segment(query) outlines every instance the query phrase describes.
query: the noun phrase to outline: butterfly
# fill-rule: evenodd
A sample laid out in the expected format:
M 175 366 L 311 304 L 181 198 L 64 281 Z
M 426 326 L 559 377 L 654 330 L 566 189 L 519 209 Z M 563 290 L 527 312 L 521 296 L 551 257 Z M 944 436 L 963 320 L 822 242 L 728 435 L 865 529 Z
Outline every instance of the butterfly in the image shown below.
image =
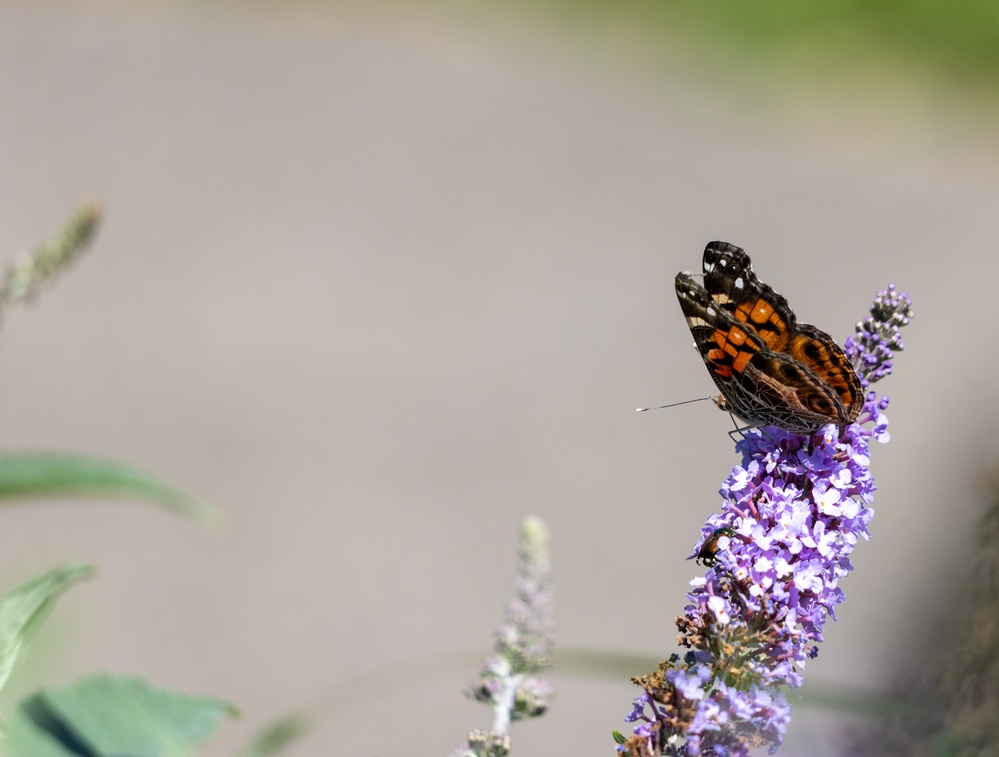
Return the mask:
M 842 349 L 828 334 L 811 325 L 798 323 L 785 298 L 755 276 L 749 256 L 740 247 L 716 240 L 706 246 L 703 256 L 703 287 L 688 273 L 678 273 L 675 284 L 678 299 L 698 350 L 722 396 L 714 398 L 719 407 L 737 416 L 751 427 L 771 425 L 796 434 L 811 434 L 829 423 L 845 426 L 857 420 L 864 402 L 862 382 Z

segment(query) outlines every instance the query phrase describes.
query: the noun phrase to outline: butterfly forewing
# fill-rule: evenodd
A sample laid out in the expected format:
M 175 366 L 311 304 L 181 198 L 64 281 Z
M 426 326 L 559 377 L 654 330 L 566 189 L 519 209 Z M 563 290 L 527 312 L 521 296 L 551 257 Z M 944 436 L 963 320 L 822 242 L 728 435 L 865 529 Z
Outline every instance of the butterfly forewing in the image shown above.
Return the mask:
M 721 307 L 740 321 L 750 324 L 771 350 L 779 352 L 784 350 L 790 334 L 794 331 L 796 318 L 786 300 L 769 286 L 758 279 L 753 271 L 750 258 L 740 247 L 724 242 L 711 242 L 706 247 L 703 255 L 704 287 Z

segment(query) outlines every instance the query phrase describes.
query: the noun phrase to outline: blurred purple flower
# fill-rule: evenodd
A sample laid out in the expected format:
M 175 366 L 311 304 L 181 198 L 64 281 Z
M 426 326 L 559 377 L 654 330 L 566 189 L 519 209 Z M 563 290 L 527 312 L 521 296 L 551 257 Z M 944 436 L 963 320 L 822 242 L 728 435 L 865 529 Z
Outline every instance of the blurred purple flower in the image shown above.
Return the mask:
M 470 731 L 465 741 L 451 752 L 451 757 L 505 757 L 510 751 L 509 729 L 513 721 L 542 715 L 548 707 L 553 694 L 551 684 L 533 675 L 551 667 L 554 642 L 554 594 L 551 575 L 550 536 L 547 525 L 538 516 L 530 516 L 523 522 L 514 597 L 506 604 L 504 620 L 494 632 L 494 654 L 485 658 L 479 675 L 466 689 L 466 696 L 489 705 L 493 709 L 494 719 L 490 730 Z

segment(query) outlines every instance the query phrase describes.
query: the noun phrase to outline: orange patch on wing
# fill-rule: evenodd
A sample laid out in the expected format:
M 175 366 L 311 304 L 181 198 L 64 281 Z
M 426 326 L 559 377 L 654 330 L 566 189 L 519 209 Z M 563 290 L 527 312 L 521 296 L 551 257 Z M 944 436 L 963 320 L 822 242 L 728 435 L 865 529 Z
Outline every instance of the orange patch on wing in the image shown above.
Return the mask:
M 728 341 L 732 344 L 738 347 L 745 343 L 747 337 L 745 332 L 741 329 L 735 326 L 734 326 L 729 329 L 728 335 Z
M 742 373 L 754 354 L 748 350 L 740 352 L 735 358 L 732 366 L 735 371 L 739 373 Z
M 769 320 L 774 311 L 771 305 L 761 299 L 757 301 L 749 315 L 749 320 L 757 324 L 762 324 Z
M 729 367 L 729 356 L 726 348 L 721 349 L 715 349 L 708 351 L 705 355 L 705 360 L 709 362 L 711 371 L 718 376 L 727 380 L 731 375 L 731 371 Z

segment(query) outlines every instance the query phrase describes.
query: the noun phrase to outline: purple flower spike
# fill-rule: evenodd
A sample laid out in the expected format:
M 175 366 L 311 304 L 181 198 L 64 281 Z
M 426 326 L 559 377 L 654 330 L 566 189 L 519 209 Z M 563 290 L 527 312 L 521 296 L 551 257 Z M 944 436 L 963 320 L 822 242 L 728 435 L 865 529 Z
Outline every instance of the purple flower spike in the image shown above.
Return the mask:
M 705 563 L 707 571 L 692 581 L 685 613 L 677 618 L 680 642 L 688 651 L 659 664 L 658 670 L 632 679 L 644 689 L 626 720 L 639 724 L 630 738 L 619 740 L 618 752 L 629 757 L 675 756 L 747 757 L 752 749 L 767 745 L 773 754 L 780 745 L 791 715 L 783 691 L 800 686 L 807 659 L 816 657 L 826 621 L 846 598 L 838 582 L 854 569 L 849 556 L 860 539 L 868 540 L 875 486 L 869 468 L 869 441 L 888 442 L 887 398 L 870 391 L 857 421 L 843 429 L 831 423 L 809 438 L 771 427 L 748 431 L 736 447 L 743 459 L 721 485 L 722 511 L 709 517 L 689 558 Z M 857 335 L 847 341 L 846 352 L 866 387 L 891 373 L 894 354 L 904 348 L 898 331 L 912 318 L 910 299 L 890 286 L 878 294 L 868 318 L 857 324 Z
M 514 597 L 506 606 L 505 618 L 494 634 L 495 654 L 485 657 L 480 675 L 466 688 L 466 696 L 489 705 L 494 710 L 492 729 L 471 731 L 464 742 L 451 751 L 451 757 L 507 757 L 511 743 L 509 732 L 512 721 L 540 716 L 547 710 L 553 694 L 551 684 L 533 675 L 551 667 L 554 642 L 554 611 L 548 526 L 539 517 L 531 516 L 522 523 L 520 556 Z
M 901 327 L 907 325 L 914 314 L 911 308 L 911 301 L 907 294 L 897 292 L 890 283 L 887 290 L 879 292 L 872 306 L 869 317 L 856 325 L 856 337 L 847 338 L 844 351 L 852 361 L 865 387 L 892 373 L 894 353 L 904 349 L 900 334 Z

